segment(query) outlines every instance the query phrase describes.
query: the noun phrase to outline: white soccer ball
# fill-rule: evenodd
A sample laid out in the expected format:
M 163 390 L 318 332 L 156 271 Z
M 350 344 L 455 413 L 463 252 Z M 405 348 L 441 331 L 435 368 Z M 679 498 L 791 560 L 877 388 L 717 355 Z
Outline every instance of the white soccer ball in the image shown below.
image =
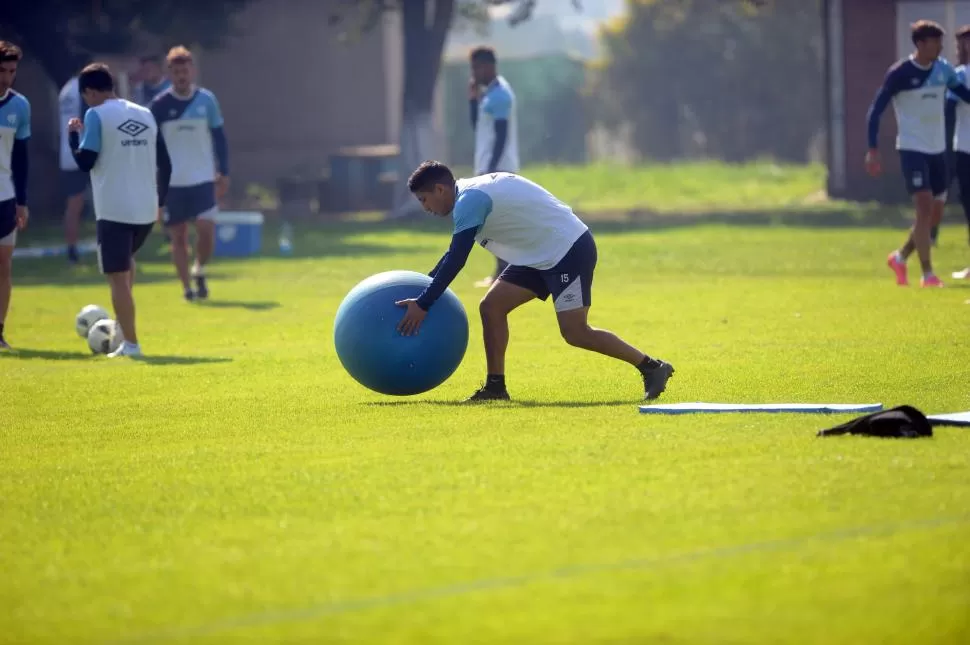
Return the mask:
M 87 339 L 90 330 L 93 325 L 100 320 L 107 319 L 110 317 L 108 312 L 99 306 L 94 304 L 83 307 L 76 317 L 76 333 L 83 339 Z
M 118 349 L 121 345 L 123 341 L 123 334 L 117 322 L 111 319 L 106 318 L 97 321 L 92 325 L 87 338 L 88 345 L 93 353 L 98 354 L 108 354 Z

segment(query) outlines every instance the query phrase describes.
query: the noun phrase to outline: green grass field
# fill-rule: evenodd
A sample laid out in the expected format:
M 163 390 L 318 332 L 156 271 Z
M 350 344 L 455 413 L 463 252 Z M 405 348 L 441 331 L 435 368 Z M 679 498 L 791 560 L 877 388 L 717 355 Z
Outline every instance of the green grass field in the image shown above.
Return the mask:
M 111 304 L 93 263 L 71 273 L 57 260 L 19 260 L 7 337 L 20 350 L 0 357 L 0 643 L 881 643 L 967 643 L 970 628 L 970 431 L 941 428 L 932 439 L 815 438 L 816 431 L 848 419 L 844 416 L 784 415 L 646 416 L 636 412 L 642 386 L 633 368 L 568 347 L 558 338 L 551 304 L 532 304 L 513 314 L 508 374 L 513 403 L 478 407 L 454 405 L 478 387 L 485 372 L 473 282 L 491 270 L 491 257 L 478 248 L 454 288 L 470 313 L 472 341 L 462 367 L 439 389 L 404 401 L 369 393 L 346 376 L 332 348 L 332 317 L 345 292 L 369 274 L 391 269 L 429 270 L 448 243 L 447 223 L 340 223 L 300 228 L 294 258 L 276 257 L 269 228 L 262 259 L 214 263 L 209 304 L 185 304 L 156 236 L 143 254 L 136 298 L 145 362 L 92 357 L 73 330 L 73 315 L 85 303 Z M 970 409 L 970 288 L 953 283 L 943 290 L 897 289 L 883 261 L 903 233 L 882 226 L 648 225 L 621 218 L 591 218 L 600 254 L 591 323 L 614 331 L 678 367 L 663 401 L 909 403 L 929 414 Z M 935 261 L 944 276 L 968 263 L 965 225 L 946 226 Z M 706 209 L 715 198 L 707 194 L 661 211 Z M 605 204 L 611 196 L 589 188 L 590 203 Z

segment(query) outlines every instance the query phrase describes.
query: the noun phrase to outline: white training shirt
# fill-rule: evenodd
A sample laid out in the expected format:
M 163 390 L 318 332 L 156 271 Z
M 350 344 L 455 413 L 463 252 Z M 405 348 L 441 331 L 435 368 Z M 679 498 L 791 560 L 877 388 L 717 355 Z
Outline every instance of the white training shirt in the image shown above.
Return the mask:
M 15 140 L 25 140 L 31 136 L 31 115 L 30 104 L 24 96 L 11 89 L 4 96 L 0 97 L 0 202 L 15 199 L 15 189 L 12 177 L 12 153 Z
M 480 227 L 475 237 L 476 241 L 487 250 L 512 265 L 532 267 L 541 270 L 550 269 L 557 265 L 588 228 L 573 212 L 571 208 L 539 185 L 521 176 L 510 173 L 500 172 L 457 180 L 457 198 L 453 213 L 455 234 L 471 228 Z
M 953 139 L 953 149 L 965 153 L 970 153 L 970 105 L 954 96 L 951 91 L 948 96 L 957 102 L 956 107 L 956 121 Z M 968 77 L 968 65 L 960 65 L 956 70 L 957 80 L 966 87 L 970 88 L 970 77 Z
M 489 165 L 492 157 L 495 140 L 495 121 L 504 119 L 508 121 L 508 128 L 506 142 L 496 170 L 508 172 L 517 172 L 520 168 L 517 129 L 516 104 L 515 94 L 507 81 L 501 76 L 497 76 L 479 100 L 477 117 L 475 127 L 475 173 L 480 175 L 490 171 Z
M 154 118 L 149 110 L 125 99 L 110 99 L 101 105 L 89 109 L 85 115 L 83 135 L 79 148 L 98 152 L 98 158 L 90 173 L 96 219 L 132 224 L 150 224 L 155 221 L 158 207 L 156 148 L 157 144 L 158 128 Z
M 154 99 L 150 107 L 162 133 L 173 166 L 171 182 L 171 187 L 186 187 L 213 182 L 216 174 L 216 159 L 211 130 L 223 127 L 224 123 L 219 104 L 214 94 L 205 88 L 194 88 L 188 97 L 179 97 L 172 88 L 168 88 Z
M 59 156 L 60 169 L 66 171 L 79 171 L 69 144 L 68 123 L 72 118 L 83 119 L 86 112 L 86 107 L 79 90 L 78 77 L 72 77 L 62 88 L 59 95 L 59 133 L 60 137 Z

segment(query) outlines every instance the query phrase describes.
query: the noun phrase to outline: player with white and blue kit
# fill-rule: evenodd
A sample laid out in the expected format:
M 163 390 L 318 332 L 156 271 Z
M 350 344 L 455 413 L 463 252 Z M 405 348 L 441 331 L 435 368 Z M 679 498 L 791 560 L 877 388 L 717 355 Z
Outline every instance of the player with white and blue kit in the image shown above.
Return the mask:
M 515 94 L 507 80 L 497 72 L 497 59 L 494 50 L 488 47 L 478 47 L 470 53 L 471 78 L 469 85 L 469 102 L 471 122 L 475 137 L 474 160 L 474 173 L 480 175 L 500 171 L 518 173 L 520 168 Z M 499 276 L 507 264 L 502 257 L 497 257 L 495 272 L 475 285 L 487 287 Z
M 31 135 L 31 114 L 30 105 L 26 98 L 12 89 L 22 52 L 17 46 L 0 40 L 0 350 L 10 349 L 4 337 L 4 326 L 12 294 L 12 259 L 18 231 L 26 227 L 29 216 L 27 204 L 28 162 L 28 142 Z
M 896 63 L 889 69 L 868 113 L 868 152 L 865 160 L 867 171 L 875 177 L 882 172 L 878 149 L 879 118 L 891 102 L 894 108 L 898 129 L 897 145 L 902 171 L 908 192 L 913 196 L 916 212 L 916 221 L 904 246 L 889 255 L 886 263 L 895 272 L 898 286 L 907 286 L 906 260 L 914 250 L 918 253 L 922 270 L 921 284 L 925 287 L 940 287 L 944 285 L 933 272 L 931 260 L 931 229 L 941 221 L 946 198 L 948 179 L 947 172 L 944 109 L 948 89 L 964 101 L 970 102 L 970 90 L 960 82 L 953 67 L 941 57 L 943 30 L 938 24 L 928 21 L 918 21 L 911 26 L 911 37 L 916 49 L 911 56 Z
M 211 91 L 194 85 L 195 69 L 191 51 L 179 45 L 170 51 L 167 57 L 171 87 L 152 101 L 151 109 L 164 137 L 172 160 L 173 172 L 165 219 L 165 224 L 172 237 L 172 257 L 187 300 L 204 299 L 209 295 L 205 272 L 206 265 L 212 256 L 215 240 L 215 216 L 218 210 L 217 203 L 228 191 L 228 146 L 223 126 L 223 119 L 217 99 Z M 195 261 L 189 274 L 188 222 L 194 223 L 196 231 Z M 195 292 L 190 285 L 190 277 L 196 281 Z
M 141 350 L 135 329 L 135 308 L 132 292 L 134 277 L 134 256 L 148 238 L 157 216 L 157 209 L 163 205 L 171 173 L 171 166 L 164 140 L 150 111 L 132 102 L 117 97 L 114 90 L 114 81 L 106 65 L 96 63 L 86 67 L 79 76 L 79 87 L 88 109 L 82 122 L 75 118 L 68 125 L 71 147 L 79 169 L 90 174 L 97 227 L 98 259 L 100 269 L 109 282 L 114 311 L 124 337 L 124 343 L 109 356 L 141 356 Z
M 447 166 L 430 160 L 417 168 L 409 179 L 408 187 L 428 212 L 441 217 L 453 216 L 454 230 L 450 248 L 431 272 L 432 284 L 416 298 L 397 302 L 408 310 L 398 326 L 403 335 L 416 334 L 429 309 L 456 277 L 476 243 L 509 263 L 487 293 L 480 306 L 488 373 L 485 385 L 467 401 L 509 400 L 505 382 L 505 356 L 509 339 L 508 316 L 511 311 L 532 300 L 552 297 L 561 335 L 570 345 L 622 360 L 639 368 L 647 400 L 659 397 L 675 370 L 669 363 L 649 357 L 610 332 L 589 327 L 588 320 L 597 249 L 591 232 L 569 207 L 540 186 L 520 176 L 503 172 L 456 180 Z
M 952 130 L 953 163 L 951 169 L 951 181 L 954 176 L 958 182 L 962 208 L 970 228 L 970 104 L 961 101 L 950 91 L 946 106 L 946 122 Z M 965 25 L 958 30 L 955 36 L 960 65 L 956 69 L 957 79 L 965 86 L 970 87 L 970 34 L 970 25 Z M 955 272 L 951 275 L 956 279 L 970 279 L 970 266 Z

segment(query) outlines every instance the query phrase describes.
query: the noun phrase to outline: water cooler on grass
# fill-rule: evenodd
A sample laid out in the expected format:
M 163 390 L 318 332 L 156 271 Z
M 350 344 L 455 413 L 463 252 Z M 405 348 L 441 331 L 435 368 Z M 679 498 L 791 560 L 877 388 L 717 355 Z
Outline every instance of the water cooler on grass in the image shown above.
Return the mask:
M 245 257 L 259 255 L 261 248 L 262 230 L 264 218 L 261 212 L 249 212 L 230 211 L 218 213 L 215 218 L 215 242 L 214 255 L 218 257 Z

